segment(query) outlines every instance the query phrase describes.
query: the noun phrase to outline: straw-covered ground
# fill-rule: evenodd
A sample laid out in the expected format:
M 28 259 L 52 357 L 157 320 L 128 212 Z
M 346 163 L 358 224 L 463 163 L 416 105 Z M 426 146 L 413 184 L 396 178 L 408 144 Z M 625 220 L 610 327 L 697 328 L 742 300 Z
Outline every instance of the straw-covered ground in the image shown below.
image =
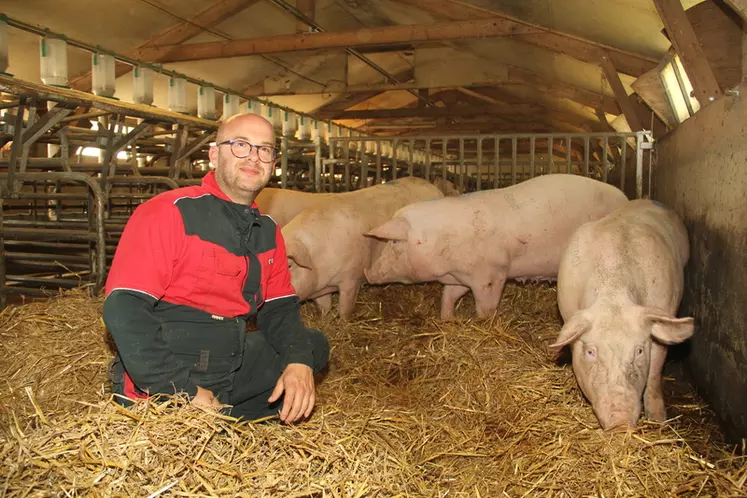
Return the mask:
M 289 427 L 272 420 L 262 423 L 240 422 L 194 407 L 177 398 L 161 405 L 146 401 L 127 411 L 109 400 L 106 370 L 111 353 L 100 316 L 102 301 L 76 289 L 63 297 L 6 308 L 0 316 L 0 496 L 278 496 L 289 497 L 436 496 L 515 497 L 526 496 L 747 496 L 747 461 L 723 445 L 709 409 L 693 395 L 679 396 L 667 405 L 672 420 L 662 425 L 644 422 L 635 431 L 603 433 L 576 385 L 570 365 L 554 363 L 546 350 L 560 326 L 552 285 L 508 285 L 499 312 L 490 320 L 471 319 L 472 301 L 461 302 L 458 321 L 446 323 L 438 319 L 439 286 L 435 285 L 370 288 L 361 293 L 357 318 L 348 324 L 333 318 L 319 319 L 312 305 L 303 306 L 307 324 L 325 330 L 332 346 L 330 370 L 319 386 L 319 402 L 311 420 Z

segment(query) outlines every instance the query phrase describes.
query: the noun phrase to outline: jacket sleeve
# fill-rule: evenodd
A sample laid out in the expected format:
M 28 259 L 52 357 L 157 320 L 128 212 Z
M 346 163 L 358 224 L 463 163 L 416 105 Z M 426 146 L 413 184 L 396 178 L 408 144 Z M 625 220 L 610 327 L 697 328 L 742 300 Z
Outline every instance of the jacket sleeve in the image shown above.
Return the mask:
M 190 378 L 189 369 L 178 360 L 166 343 L 161 332 L 160 322 L 154 313 L 155 305 L 163 296 L 170 282 L 177 257 L 182 245 L 184 229 L 178 209 L 171 203 L 152 200 L 138 207 L 128 221 L 118 244 L 106 284 L 106 298 L 104 304 L 103 319 L 115 342 L 127 373 L 138 388 L 151 394 L 185 392 L 191 396 L 196 395 L 197 387 Z
M 265 299 L 257 314 L 257 327 L 266 332 L 269 341 L 273 348 L 281 354 L 281 368 L 284 369 L 289 363 L 301 363 L 313 368 L 313 354 L 312 345 L 305 327 L 301 319 L 299 300 L 292 285 L 284 240 L 278 226 L 276 232 L 276 248 L 273 258 L 272 270 L 267 283 Z

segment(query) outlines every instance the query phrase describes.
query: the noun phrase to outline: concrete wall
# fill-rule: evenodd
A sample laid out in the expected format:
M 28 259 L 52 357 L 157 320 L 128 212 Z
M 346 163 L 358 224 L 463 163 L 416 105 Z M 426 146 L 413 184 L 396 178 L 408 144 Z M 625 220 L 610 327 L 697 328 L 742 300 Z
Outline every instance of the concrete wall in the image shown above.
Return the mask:
M 688 364 L 699 391 L 720 417 L 729 438 L 735 442 L 747 435 L 747 84 L 740 88 L 741 97 L 728 96 L 702 109 L 657 143 L 658 162 L 654 176 L 654 198 L 674 208 L 683 218 L 688 229 L 691 245 L 691 258 L 686 268 L 686 286 L 680 316 L 695 316 L 697 329 L 690 345 Z

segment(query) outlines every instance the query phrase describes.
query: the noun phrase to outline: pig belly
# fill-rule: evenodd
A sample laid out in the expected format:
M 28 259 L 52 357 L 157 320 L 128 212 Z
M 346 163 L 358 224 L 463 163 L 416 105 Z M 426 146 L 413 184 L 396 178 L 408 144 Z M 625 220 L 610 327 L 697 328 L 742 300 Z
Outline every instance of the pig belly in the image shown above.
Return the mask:
M 528 254 L 512 259 L 509 267 L 508 278 L 519 280 L 555 280 L 557 277 L 560 255 L 543 253 L 542 251 L 533 251 L 533 254 Z
M 337 287 L 336 285 L 334 286 L 330 285 L 322 289 L 311 294 L 308 298 L 309 299 L 315 299 L 323 296 L 337 291 Z

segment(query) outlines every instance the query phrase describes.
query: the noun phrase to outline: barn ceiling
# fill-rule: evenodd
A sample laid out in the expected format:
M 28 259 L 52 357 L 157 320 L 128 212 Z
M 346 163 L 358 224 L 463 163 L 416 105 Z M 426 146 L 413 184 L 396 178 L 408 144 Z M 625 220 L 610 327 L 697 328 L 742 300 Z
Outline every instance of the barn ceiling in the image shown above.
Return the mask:
M 374 133 L 396 134 L 441 132 L 606 131 L 622 112 L 598 59 L 607 53 L 626 93 L 633 94 L 631 84 L 661 61 L 671 46 L 652 0 L 106 0 L 70 0 L 52 5 L 48 0 L 4 0 L 0 8 L 9 17 L 138 59 L 163 63 L 164 67 L 249 95 L 263 96 L 279 104 Z M 21 79 L 40 81 L 39 36 L 12 27 L 9 32 L 10 73 Z M 90 91 L 91 53 L 70 47 L 67 52 L 71 86 Z M 325 38 L 326 46 L 305 50 L 296 35 L 311 31 L 304 17 L 326 33 L 349 34 Z M 131 73 L 125 71 L 117 80 L 116 98 L 127 101 L 132 97 Z M 155 106 L 167 106 L 166 76 L 155 78 Z M 189 102 L 196 113 L 196 85 L 188 85 Z M 701 1 L 683 0 L 685 10 Z M 252 38 L 256 44 L 235 42 Z M 265 40 L 277 35 L 290 35 L 280 39 Z M 392 29 L 411 24 L 413 29 Z

